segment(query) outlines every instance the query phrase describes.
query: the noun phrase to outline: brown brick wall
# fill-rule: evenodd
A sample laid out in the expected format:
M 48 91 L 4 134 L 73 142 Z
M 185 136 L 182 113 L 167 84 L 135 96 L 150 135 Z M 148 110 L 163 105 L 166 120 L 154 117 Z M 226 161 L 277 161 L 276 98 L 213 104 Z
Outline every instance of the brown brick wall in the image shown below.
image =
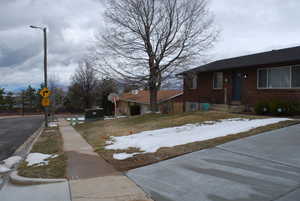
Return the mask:
M 202 102 L 219 103 L 223 103 L 224 101 L 224 90 L 217 89 L 213 89 L 213 84 L 212 80 L 213 74 L 212 72 L 204 72 L 206 73 L 202 73 L 198 74 L 198 85 L 197 89 L 189 89 L 188 81 L 185 78 L 184 85 L 184 91 L 183 100 L 186 102 Z
M 245 104 L 253 105 L 260 101 L 266 101 L 275 99 L 276 100 L 293 100 L 300 101 L 300 89 L 257 89 L 257 68 L 253 69 L 252 67 L 252 69 L 248 69 L 245 71 L 248 75 L 247 79 L 243 81 L 242 99 L 242 103 Z
M 248 67 L 250 68 L 235 69 L 234 71 L 240 72 L 243 76 L 244 74 L 248 75 L 247 79 L 243 78 L 242 83 L 242 87 L 241 94 L 242 98 L 241 100 L 242 104 L 248 104 L 252 106 L 256 104 L 257 102 L 265 100 L 274 100 L 272 99 L 281 100 L 296 100 L 300 101 L 300 89 L 257 89 L 257 69 L 260 67 Z M 212 81 L 213 77 L 213 73 L 211 72 L 198 73 L 198 89 L 189 89 L 187 79 L 185 79 L 184 84 L 184 93 L 183 98 L 184 102 L 206 102 L 220 104 L 224 104 L 225 100 L 224 93 L 225 89 L 219 90 L 214 90 Z M 223 72 L 223 79 L 228 78 L 228 83 L 224 83 L 224 88 L 227 88 L 227 103 L 231 103 L 232 91 L 232 76 L 233 70 L 225 70 L 219 72 Z M 269 66 L 263 66 L 266 67 L 271 67 Z

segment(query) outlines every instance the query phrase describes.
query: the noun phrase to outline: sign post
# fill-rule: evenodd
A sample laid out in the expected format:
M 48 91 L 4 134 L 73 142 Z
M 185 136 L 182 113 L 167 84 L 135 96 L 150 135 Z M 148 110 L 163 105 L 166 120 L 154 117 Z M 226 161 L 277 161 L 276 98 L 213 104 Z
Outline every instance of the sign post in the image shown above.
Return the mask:
M 110 95 L 109 93 L 108 100 L 114 103 L 114 109 L 115 117 L 117 117 L 117 102 L 119 99 L 119 98 L 118 94 L 114 93 L 111 93 Z
M 51 96 L 51 91 L 46 87 L 42 89 L 39 93 L 43 98 L 42 97 L 41 105 L 44 107 L 45 111 L 45 126 L 48 127 L 48 115 L 47 117 L 48 113 L 47 110 L 50 105 L 50 101 L 49 97 Z

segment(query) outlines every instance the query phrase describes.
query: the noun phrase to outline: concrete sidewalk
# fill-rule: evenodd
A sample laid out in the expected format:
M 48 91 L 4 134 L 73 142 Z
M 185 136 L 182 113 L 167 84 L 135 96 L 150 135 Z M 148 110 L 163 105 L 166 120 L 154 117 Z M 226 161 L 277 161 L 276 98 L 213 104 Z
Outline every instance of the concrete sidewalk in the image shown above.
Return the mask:
M 33 185 L 23 186 L 13 185 L 9 183 L 4 186 L 0 191 L 0 200 L 3 201 L 71 201 L 69 189 L 68 182 L 60 182 L 62 183 L 49 184 L 37 185 Z
M 71 195 L 73 201 L 152 201 L 146 195 L 136 184 L 116 170 L 94 152 L 92 147 L 88 144 L 74 128 L 70 126 L 68 122 L 60 118 L 59 122 L 60 126 L 59 128 L 64 140 L 64 149 L 68 157 L 68 163 L 67 174 L 69 179 Z

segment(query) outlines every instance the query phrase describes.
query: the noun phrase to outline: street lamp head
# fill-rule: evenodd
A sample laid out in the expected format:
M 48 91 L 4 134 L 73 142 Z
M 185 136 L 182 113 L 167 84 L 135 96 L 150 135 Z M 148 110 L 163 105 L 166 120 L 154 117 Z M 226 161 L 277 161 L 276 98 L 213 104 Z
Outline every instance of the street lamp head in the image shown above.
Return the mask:
M 30 24 L 30 28 L 37 29 L 41 29 L 42 30 L 46 29 L 46 27 L 42 27 L 31 25 Z
M 30 24 L 30 28 L 41 28 L 36 26 L 31 25 Z

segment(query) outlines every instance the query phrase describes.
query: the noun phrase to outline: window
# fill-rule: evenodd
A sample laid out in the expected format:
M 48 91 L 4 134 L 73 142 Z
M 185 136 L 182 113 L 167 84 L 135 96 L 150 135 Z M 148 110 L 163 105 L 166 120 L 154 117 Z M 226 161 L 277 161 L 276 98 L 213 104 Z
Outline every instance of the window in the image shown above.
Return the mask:
M 268 84 L 267 80 L 268 76 L 267 78 L 267 69 L 260 69 L 258 72 L 258 78 L 259 76 L 258 83 L 258 87 L 261 88 L 267 88 L 267 82 Z
M 298 67 L 293 67 L 292 70 L 292 87 L 295 88 L 300 88 L 300 66 L 296 66 Z
M 184 81 L 185 79 L 185 84 L 187 89 L 197 89 L 198 85 L 198 79 L 197 75 L 193 74 L 189 74 L 185 76 Z
M 295 88 L 300 87 L 300 67 L 279 67 L 277 68 L 269 68 L 259 69 L 258 72 L 258 88 L 277 89 Z
M 223 72 L 215 72 L 213 75 L 213 88 L 216 89 L 223 89 Z
M 197 79 L 198 81 L 197 76 L 193 76 L 192 78 L 192 82 L 191 89 L 197 89 Z

